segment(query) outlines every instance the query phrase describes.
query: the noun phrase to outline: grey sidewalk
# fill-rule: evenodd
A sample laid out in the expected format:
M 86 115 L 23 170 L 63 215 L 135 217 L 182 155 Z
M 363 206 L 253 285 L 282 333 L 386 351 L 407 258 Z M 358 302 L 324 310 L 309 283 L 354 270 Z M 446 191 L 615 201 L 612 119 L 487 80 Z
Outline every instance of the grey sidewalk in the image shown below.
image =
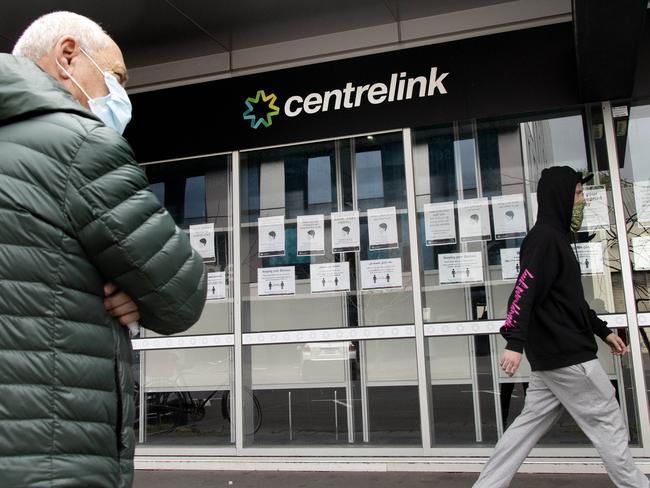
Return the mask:
M 322 472 L 206 471 L 136 471 L 135 488 L 302 488 L 393 488 L 398 486 L 408 488 L 432 487 L 449 488 L 469 488 L 477 477 L 478 473 L 422 473 L 376 472 L 366 473 L 346 472 L 342 473 Z M 518 474 L 510 486 L 514 488 L 561 488 L 565 487 L 578 488 L 612 488 L 613 484 L 606 475 L 540 474 Z

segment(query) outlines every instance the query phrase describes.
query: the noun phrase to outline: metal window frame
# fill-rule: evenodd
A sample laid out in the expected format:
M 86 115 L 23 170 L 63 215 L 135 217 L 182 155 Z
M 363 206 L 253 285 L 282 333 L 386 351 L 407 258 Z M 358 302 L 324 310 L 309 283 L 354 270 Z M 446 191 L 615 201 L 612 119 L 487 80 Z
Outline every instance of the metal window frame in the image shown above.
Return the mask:
M 234 300 L 234 357 L 235 383 L 232 388 L 234 392 L 234 411 L 231 415 L 231 426 L 233 415 L 235 419 L 235 447 L 237 451 L 244 449 L 243 400 L 244 396 L 243 373 L 243 358 L 242 307 L 241 270 L 239 264 L 241 260 L 241 218 L 240 195 L 240 153 L 236 150 L 232 155 L 232 169 L 231 176 L 233 195 L 232 209 L 233 239 L 233 282 Z
M 417 458 L 445 458 L 452 464 L 467 462 L 470 457 L 489 455 L 494 447 L 463 447 L 459 446 L 433 447 L 431 395 L 427 357 L 427 341 L 429 337 L 461 335 L 471 337 L 478 334 L 496 334 L 501 324 L 500 320 L 435 323 L 423 323 L 419 252 L 417 228 L 417 214 L 412 147 L 413 131 L 404 127 L 401 131 L 403 140 L 411 261 L 414 323 L 399 326 L 368 327 L 371 339 L 389 338 L 376 336 L 380 330 L 390 330 L 392 337 L 415 338 L 422 446 L 348 447 L 301 446 L 293 447 L 244 447 L 243 410 L 244 387 L 243 382 L 243 346 L 254 344 L 283 344 L 286 340 L 271 340 L 257 341 L 259 333 L 243 333 L 242 321 L 241 258 L 240 153 L 279 147 L 286 147 L 379 134 L 400 132 L 396 130 L 367 133 L 249 149 L 227 153 L 219 153 L 147 163 L 153 164 L 229 154 L 231 158 L 232 218 L 232 276 L 234 329 L 232 334 L 173 337 L 171 343 L 166 342 L 169 338 L 150 338 L 134 341 L 135 349 L 142 351 L 173 348 L 232 347 L 234 355 L 234 416 L 235 444 L 230 446 L 154 446 L 143 444 L 136 446 L 136 464 L 154 462 L 160 456 L 172 461 L 187 458 L 232 456 L 235 461 L 244 458 L 267 458 L 271 456 L 296 457 L 378 458 L 385 456 L 393 460 L 409 456 Z M 636 398 L 641 432 L 640 441 L 642 447 L 631 447 L 634 457 L 650 457 L 650 419 L 641 359 L 640 341 L 638 332 L 639 322 L 650 324 L 650 312 L 637 315 L 631 285 L 631 271 L 627 239 L 619 239 L 627 312 L 623 314 L 603 315 L 616 328 L 629 327 Z M 618 235 L 626 235 L 625 228 L 621 228 L 624 215 L 610 103 L 602 103 Z M 569 447 L 537 447 L 530 453 L 531 464 L 552 462 L 554 458 L 578 457 L 597 458 L 599 454 L 592 447 L 573 446 Z M 325 337 L 325 331 L 317 331 L 322 336 L 315 340 L 307 335 L 313 330 L 291 331 L 291 335 L 303 333 L 311 341 L 333 341 L 331 337 Z M 343 331 L 346 338 L 351 329 L 332 329 L 334 334 Z M 141 357 L 141 376 L 144 376 L 144 361 Z M 139 442 L 144 441 L 141 431 Z M 287 342 L 296 342 L 296 337 Z
M 617 234 L 626 309 L 626 313 L 629 332 L 630 352 L 632 359 L 632 370 L 638 419 L 638 423 L 640 427 L 640 440 L 645 456 L 650 455 L 650 416 L 641 349 L 638 319 L 634 295 L 632 271 L 629 249 L 627 230 L 625 226 L 625 217 L 618 158 L 612 112 L 611 103 L 608 101 L 601 104 L 603 115 L 604 129 L 612 190 Z
M 415 187 L 415 174 L 413 156 L 413 135 L 411 129 L 403 129 L 403 143 L 408 216 L 412 288 L 412 297 L 414 310 L 416 357 L 422 444 L 423 449 L 430 449 L 433 441 L 433 431 L 431 427 L 433 422 L 433 415 L 430 370 L 427 363 L 428 353 L 428 341 L 425 336 L 423 316 L 420 274 L 419 242 L 418 238 L 416 194 Z

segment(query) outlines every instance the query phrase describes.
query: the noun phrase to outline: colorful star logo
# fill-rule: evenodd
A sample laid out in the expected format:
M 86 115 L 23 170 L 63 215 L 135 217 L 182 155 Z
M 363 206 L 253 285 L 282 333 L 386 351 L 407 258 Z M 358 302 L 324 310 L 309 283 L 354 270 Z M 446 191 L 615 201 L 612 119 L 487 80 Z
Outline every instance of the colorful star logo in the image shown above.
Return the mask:
M 246 120 L 250 120 L 251 128 L 256 129 L 261 125 L 268 128 L 272 123 L 272 117 L 279 114 L 279 107 L 275 105 L 277 98 L 275 94 L 266 95 L 264 90 L 258 90 L 256 95 L 254 98 L 248 97 L 245 102 L 247 109 L 243 114 L 243 118 Z M 258 104 L 267 109 L 266 115 L 262 117 L 258 117 L 253 113 Z M 266 106 L 261 104 L 269 104 Z

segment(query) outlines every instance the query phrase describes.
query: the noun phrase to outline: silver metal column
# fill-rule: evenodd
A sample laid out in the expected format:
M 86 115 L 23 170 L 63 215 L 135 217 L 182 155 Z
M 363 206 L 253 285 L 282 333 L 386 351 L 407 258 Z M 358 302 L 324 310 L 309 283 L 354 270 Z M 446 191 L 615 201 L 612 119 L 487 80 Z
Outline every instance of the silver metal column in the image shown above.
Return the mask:
M 233 307 L 229 316 L 229 331 L 234 333 L 236 325 L 235 314 L 239 307 L 235 304 L 234 295 L 235 287 L 235 272 L 239 277 L 239 261 L 235 259 L 234 249 L 235 247 L 234 235 L 239 236 L 239 226 L 235 227 L 233 209 L 234 201 L 237 200 L 239 206 L 239 187 L 235 188 L 233 178 L 228 183 L 228 235 L 228 251 L 226 269 L 228 280 L 230 285 L 227 289 L 227 297 L 233 301 Z M 239 417 L 236 413 L 235 395 L 234 392 L 237 381 L 235 375 L 235 364 L 237 364 L 234 346 L 230 351 L 229 356 L 230 369 L 229 378 L 230 382 L 229 389 L 229 396 L 228 400 L 230 405 L 231 418 L 230 425 L 230 442 L 236 445 L 236 427 L 235 422 L 231 419 Z M 231 154 L 229 161 L 228 174 L 233 175 L 234 159 L 234 155 Z M 237 214 L 237 222 L 239 222 L 239 211 Z M 239 252 L 239 244 L 237 248 Z
M 145 364 L 145 356 L 147 352 L 141 350 L 139 354 L 140 365 L 139 372 L 139 400 L 140 404 L 139 415 L 139 426 L 138 441 L 142 444 L 146 442 L 147 415 L 147 408 L 145 386 L 146 379 Z
M 235 431 L 236 447 L 238 451 L 244 447 L 244 428 L 243 409 L 244 387 L 243 383 L 242 324 L 241 273 L 241 231 L 240 198 L 240 153 L 236 150 L 232 155 L 232 181 L 231 185 L 233 195 L 232 206 L 233 220 L 232 218 L 233 232 L 232 246 L 233 266 L 234 348 L 234 356 L 235 382 L 232 386 L 231 392 L 235 400 L 235 409 L 231 411 L 231 424 L 235 424 Z
M 431 381 L 429 368 L 427 363 L 428 353 L 428 346 L 424 331 L 421 288 L 419 250 L 417 226 L 417 210 L 415 189 L 411 129 L 403 129 L 403 139 L 407 201 L 407 213 L 408 217 L 411 266 L 412 290 L 414 313 L 416 352 L 422 443 L 424 450 L 432 447 L 432 433 L 431 424 L 433 420 L 433 414 L 431 396 Z
M 478 372 L 475 345 L 475 337 L 472 335 L 467 336 L 468 345 L 468 349 L 470 356 L 470 372 L 472 380 L 472 393 L 474 414 L 475 432 L 475 436 L 476 442 L 483 442 L 482 431 L 482 418 L 480 408 L 480 398 L 479 393 Z
M 501 383 L 499 380 L 499 373 L 500 369 L 499 364 L 499 360 L 496 336 L 492 335 L 490 337 L 491 360 L 493 375 L 494 400 L 495 408 L 495 415 L 497 431 L 497 438 L 500 439 L 504 432 L 504 428 L 502 414 L 502 407 L 500 399 L 500 393 Z
M 367 390 L 365 343 L 362 341 L 359 342 L 359 373 L 361 403 L 362 425 L 362 436 L 363 442 L 369 442 L 369 410 Z M 348 434 L 349 442 L 354 442 L 354 402 L 351 375 L 351 371 L 348 367 L 346 370 L 346 381 L 348 385 L 346 401 L 348 405 L 348 423 L 349 429 Z M 355 253 L 356 279 L 357 309 L 357 323 L 360 328 L 364 322 L 364 306 L 360 274 L 360 252 Z M 358 211 L 358 194 L 355 139 L 350 139 L 350 157 L 352 196 L 353 209 Z M 343 210 L 342 205 L 340 210 Z
M 604 127 L 612 186 L 612 195 L 614 204 L 616 227 L 621 264 L 621 271 L 624 289 L 629 336 L 635 392 L 638 408 L 639 423 L 641 432 L 641 441 L 646 455 L 650 454 L 650 417 L 643 366 L 635 299 L 627 233 L 622 192 L 620 182 L 619 162 L 616 147 L 616 143 L 610 102 L 602 102 Z
M 478 378 L 478 367 L 475 346 L 475 336 L 468 336 L 470 359 L 470 368 L 472 379 L 472 393 L 474 409 L 475 425 L 475 434 L 477 442 L 482 442 L 482 418 L 480 406 L 480 398 Z M 493 301 L 492 297 L 490 269 L 486 242 L 480 242 L 481 253 L 484 266 L 484 270 L 487 274 L 486 280 L 483 285 L 485 291 L 486 301 L 485 305 L 488 311 L 488 319 L 494 319 Z M 475 119 L 471 124 L 472 128 L 472 136 L 474 140 L 474 164 L 475 178 L 477 190 L 477 198 L 483 198 L 482 185 L 482 181 L 480 169 L 480 157 L 478 145 L 478 133 Z M 471 306 L 471 295 L 470 298 L 469 296 Z M 471 314 L 468 318 L 472 318 Z

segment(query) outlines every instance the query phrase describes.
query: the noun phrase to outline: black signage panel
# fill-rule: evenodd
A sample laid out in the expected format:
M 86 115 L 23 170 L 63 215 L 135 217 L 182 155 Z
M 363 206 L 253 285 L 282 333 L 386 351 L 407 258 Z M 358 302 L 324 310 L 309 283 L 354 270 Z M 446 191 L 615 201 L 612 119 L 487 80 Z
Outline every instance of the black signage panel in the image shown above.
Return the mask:
M 133 95 L 134 116 L 126 134 L 141 162 L 266 146 L 406 127 L 414 127 L 470 118 L 477 118 L 551 109 L 578 104 L 576 68 L 571 23 L 560 24 L 366 56 L 196 84 Z

